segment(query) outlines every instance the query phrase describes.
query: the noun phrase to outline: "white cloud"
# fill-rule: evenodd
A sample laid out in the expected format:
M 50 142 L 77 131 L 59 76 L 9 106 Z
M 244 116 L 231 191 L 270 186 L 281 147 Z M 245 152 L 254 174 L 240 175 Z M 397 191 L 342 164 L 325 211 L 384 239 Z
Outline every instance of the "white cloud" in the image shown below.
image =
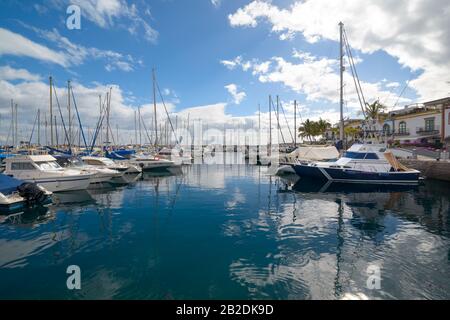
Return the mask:
M 0 55 L 10 55 L 23 56 L 57 64 L 67 68 L 69 64 L 66 54 L 52 50 L 44 46 L 34 42 L 26 38 L 19 34 L 15 33 L 3 28 L 0 28 Z
M 109 50 L 104 50 L 92 47 L 86 47 L 72 42 L 67 38 L 63 36 L 55 29 L 50 31 L 41 29 L 22 23 L 23 26 L 33 31 L 42 38 L 55 44 L 60 50 L 57 54 L 61 56 L 64 62 L 63 67 L 69 67 L 72 65 L 79 65 L 84 63 L 88 59 L 101 59 L 106 61 L 105 69 L 108 71 L 119 70 L 127 72 L 134 70 L 134 65 L 139 63 L 130 55 L 124 55 L 120 53 Z M 33 58 L 45 60 L 45 53 L 43 56 L 42 51 L 39 51 Z M 18 38 L 23 37 L 20 35 L 16 34 Z M 18 55 L 17 53 L 12 52 L 8 53 Z M 0 39 L 2 39 L 1 30 L 0 31 Z M 28 49 L 24 46 L 24 50 Z M 27 41 L 31 41 L 25 38 Z M 42 46 L 37 44 L 35 45 Z
M 400 85 L 400 83 L 396 82 L 389 82 L 391 83 L 387 83 L 385 86 L 388 88 L 398 88 Z
M 37 81 L 41 79 L 40 75 L 32 74 L 25 69 L 16 69 L 12 68 L 9 66 L 0 66 L 0 80 L 20 80 L 33 81 Z
M 232 96 L 234 103 L 238 105 L 239 104 L 245 99 L 246 95 L 247 94 L 243 91 L 239 92 L 238 91 L 237 85 L 232 83 L 233 84 L 226 85 L 225 87 L 231 96 Z
M 422 74 L 410 83 L 422 99 L 439 98 L 448 94 L 449 88 L 446 83 L 450 78 L 450 30 L 447 16 L 450 15 L 450 3 L 446 0 L 434 0 L 430 1 L 422 0 L 376 1 L 364 0 L 360 1 L 348 0 L 337 1 L 319 0 L 308 0 L 294 2 L 288 9 L 282 9 L 268 1 L 257 0 L 252 2 L 229 15 L 230 24 L 235 27 L 241 26 L 256 27 L 261 20 L 265 20 L 272 26 L 271 31 L 280 34 L 282 39 L 288 39 L 299 33 L 303 35 L 307 41 L 313 43 L 323 39 L 338 41 L 338 22 L 342 21 L 346 24 L 349 40 L 352 47 L 369 54 L 379 50 L 383 50 L 393 57 L 397 58 L 399 63 L 414 70 L 423 70 Z
M 54 0 L 55 3 L 61 7 L 67 6 L 69 4 L 74 4 L 80 6 L 83 17 L 98 25 L 99 27 L 107 29 L 117 25 L 121 27 L 127 26 L 125 28 L 130 34 L 137 35 L 143 34 L 144 38 L 148 41 L 154 43 L 157 41 L 159 33 L 140 15 L 141 10 L 138 9 L 135 4 L 128 5 L 126 0 L 121 0 Z M 151 17 L 150 10 L 147 6 L 142 10 L 146 16 Z M 121 19 L 127 19 L 126 24 L 123 24 Z

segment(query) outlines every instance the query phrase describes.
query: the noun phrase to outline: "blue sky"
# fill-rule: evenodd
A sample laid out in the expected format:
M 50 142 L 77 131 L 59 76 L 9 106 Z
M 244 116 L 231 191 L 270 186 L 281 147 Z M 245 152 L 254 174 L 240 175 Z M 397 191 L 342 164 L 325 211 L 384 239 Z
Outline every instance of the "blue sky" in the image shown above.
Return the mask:
M 64 57 L 64 63 L 42 57 L 25 46 L 16 50 L 5 44 L 0 49 L 0 67 L 8 67 L 8 74 L 25 70 L 40 78 L 0 75 L 0 81 L 10 89 L 24 82 L 45 82 L 49 74 L 55 78 L 57 86 L 63 87 L 68 78 L 84 88 L 94 89 L 111 83 L 119 88 L 122 107 L 132 109 L 140 105 L 148 105 L 152 102 L 151 81 L 151 68 L 156 67 L 158 81 L 173 112 L 180 112 L 188 108 L 221 104 L 228 119 L 235 117 L 253 117 L 260 102 L 262 110 L 267 110 L 268 94 L 279 95 L 286 106 L 296 98 L 302 107 L 303 117 L 325 117 L 334 122 L 337 118 L 338 72 L 336 63 L 338 58 L 338 29 L 336 21 L 344 20 L 354 55 L 360 60 L 357 67 L 368 100 L 380 99 L 392 108 L 403 88 L 409 83 L 397 105 L 441 97 L 450 91 L 438 69 L 448 70 L 448 63 L 441 57 L 449 52 L 446 39 L 429 54 L 420 49 L 430 47 L 426 39 L 434 30 L 443 33 L 437 36 L 436 42 L 446 37 L 443 27 L 437 24 L 419 34 L 414 28 L 406 29 L 410 21 L 392 20 L 397 4 L 387 1 L 361 1 L 377 7 L 378 16 L 370 16 L 374 11 L 361 11 L 355 1 L 344 1 L 337 7 L 320 0 L 314 6 L 311 1 L 183 0 L 128 1 L 122 0 L 101 1 L 87 0 L 81 7 L 81 30 L 69 30 L 66 26 L 68 0 L 35 1 L 9 1 L 0 3 L 0 29 L 15 34 L 9 40 L 21 36 Z M 356 117 L 359 111 L 353 92 L 351 78 L 346 78 L 346 117 Z M 27 105 L 26 94 L 21 88 L 14 91 L 18 96 L 9 97 L 2 93 L 0 110 L 6 115 L 9 99 L 22 99 L 21 105 Z M 427 2 L 437 10 L 448 10 L 449 5 L 439 0 Z M 43 99 L 26 108 L 46 108 L 47 101 Z M 435 12 L 430 9 L 421 18 L 427 20 Z M 394 34 L 383 27 L 385 21 L 390 23 Z M 81 57 L 79 48 L 90 52 Z M 268 68 L 258 69 L 264 63 L 268 63 Z M 218 111 L 206 108 L 203 113 Z M 75 48 L 70 52 L 67 42 Z M 232 91 L 230 85 L 235 87 L 234 97 Z M 436 79 L 443 83 L 436 86 Z M 411 10 L 421 10 L 420 6 Z

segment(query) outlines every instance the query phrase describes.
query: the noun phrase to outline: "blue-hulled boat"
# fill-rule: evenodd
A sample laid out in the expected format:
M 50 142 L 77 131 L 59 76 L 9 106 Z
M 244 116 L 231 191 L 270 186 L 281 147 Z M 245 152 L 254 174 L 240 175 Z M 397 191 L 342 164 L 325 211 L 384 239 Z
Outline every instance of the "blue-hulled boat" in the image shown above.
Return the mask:
M 337 182 L 353 183 L 388 184 L 418 184 L 420 172 L 416 170 L 407 168 L 400 164 L 391 152 L 386 152 L 386 148 L 382 145 L 372 144 L 355 144 L 339 159 L 334 162 L 304 162 L 298 161 L 291 165 L 298 176 L 302 177 L 306 177 Z

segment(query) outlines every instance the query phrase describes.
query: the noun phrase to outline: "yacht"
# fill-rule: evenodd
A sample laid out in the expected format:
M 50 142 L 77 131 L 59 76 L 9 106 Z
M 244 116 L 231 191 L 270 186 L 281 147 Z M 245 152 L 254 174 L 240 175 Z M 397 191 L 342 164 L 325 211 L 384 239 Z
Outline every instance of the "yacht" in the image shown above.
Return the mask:
M 85 156 L 81 158 L 83 162 L 87 165 L 119 171 L 121 173 L 139 173 L 141 172 L 140 168 L 132 164 L 128 163 L 124 161 L 120 162 L 116 162 L 111 159 L 105 157 Z
M 63 168 L 58 164 L 53 156 L 49 155 L 24 155 L 6 159 L 6 167 L 4 173 L 9 176 L 28 182 L 36 183 L 43 187 L 47 190 L 52 192 L 56 192 L 78 190 L 83 190 L 87 188 L 93 175 L 92 173 L 84 172 L 77 170 Z
M 183 150 L 183 149 L 175 147 L 176 148 L 171 149 L 164 147 L 157 153 L 156 157 L 163 159 L 172 161 L 176 164 L 192 164 L 192 158 L 190 155 L 186 155 Z
M 384 145 L 372 144 L 355 144 L 336 161 L 330 162 L 308 162 L 297 160 L 291 165 L 297 175 L 301 177 L 306 177 L 337 182 L 355 183 L 386 184 L 418 184 L 420 172 L 416 170 L 405 167 L 399 162 L 391 152 L 387 151 Z
M 62 158 L 57 158 L 57 162 L 64 167 L 82 171 L 83 172 L 93 173 L 90 184 L 97 184 L 106 183 L 115 178 L 118 178 L 124 174 L 116 170 L 110 169 L 105 167 L 89 165 L 84 163 L 84 162 L 77 158 L 73 158 L 61 157 Z
M 142 153 L 137 154 L 129 160 L 127 162 L 142 169 L 142 171 L 160 170 L 172 168 L 177 165 L 172 161 L 148 154 Z

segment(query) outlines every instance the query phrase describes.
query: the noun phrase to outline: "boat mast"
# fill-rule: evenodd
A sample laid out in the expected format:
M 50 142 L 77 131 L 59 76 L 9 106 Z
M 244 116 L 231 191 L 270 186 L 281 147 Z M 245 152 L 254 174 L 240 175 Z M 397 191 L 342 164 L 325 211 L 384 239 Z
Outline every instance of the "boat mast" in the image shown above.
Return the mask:
M 298 146 L 297 145 L 297 131 L 296 116 L 297 102 L 298 101 L 294 100 L 294 147 Z
M 155 70 L 153 67 L 152 71 L 153 87 L 153 93 L 154 111 L 154 117 L 155 135 L 155 147 L 157 146 L 158 142 L 158 134 L 157 119 L 156 100 L 156 83 L 155 74 Z
M 343 59 L 343 23 L 341 22 L 339 23 L 340 35 L 340 135 L 339 137 L 341 141 L 341 143 L 343 143 L 344 137 L 344 129 L 343 110 L 343 106 L 344 102 L 343 95 L 343 74 L 344 70 Z
M 68 103 L 68 107 L 69 125 L 68 142 L 69 145 L 71 145 L 72 139 L 72 122 L 71 113 L 70 96 L 70 80 L 68 80 L 67 83 L 67 89 Z
M 50 75 L 49 79 L 50 97 L 49 103 L 50 115 L 50 132 L 51 136 L 50 141 L 51 146 L 54 146 L 54 142 L 53 125 L 53 120 L 52 95 L 52 88 L 53 84 L 52 82 L 52 78 Z
M 38 121 L 37 126 L 38 124 L 38 146 L 40 146 L 41 145 L 40 140 L 40 130 L 41 132 L 40 127 L 40 109 L 38 109 L 38 113 L 37 116 L 38 120 L 36 121 Z
M 269 95 L 269 155 L 271 155 L 272 139 L 272 133 L 271 116 L 271 106 L 272 102 L 271 95 Z

